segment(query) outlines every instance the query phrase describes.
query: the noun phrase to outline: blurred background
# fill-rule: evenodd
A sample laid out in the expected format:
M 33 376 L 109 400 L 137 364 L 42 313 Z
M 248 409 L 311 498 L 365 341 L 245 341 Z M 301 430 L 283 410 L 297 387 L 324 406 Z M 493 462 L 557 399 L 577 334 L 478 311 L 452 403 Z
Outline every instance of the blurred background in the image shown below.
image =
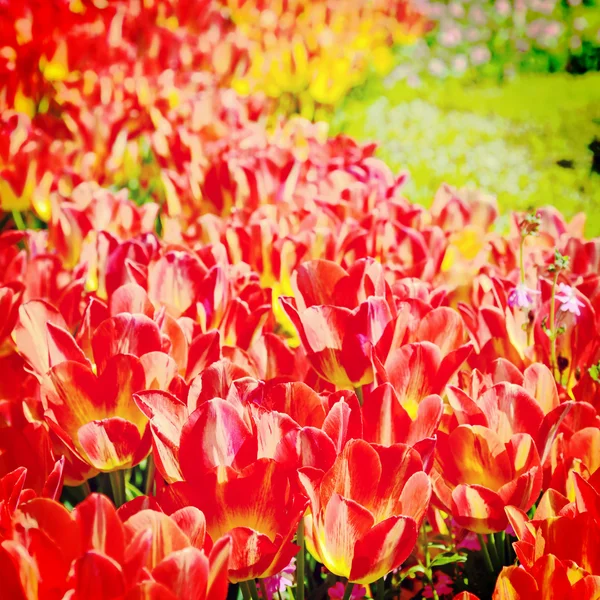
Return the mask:
M 150 199 L 166 202 L 173 213 L 188 189 L 198 185 L 207 193 L 207 166 L 217 145 L 229 145 L 244 130 L 242 149 L 252 138 L 252 123 L 280 136 L 283 121 L 293 123 L 296 116 L 316 122 L 322 135 L 348 134 L 362 142 L 378 142 L 377 154 L 395 171 L 408 171 L 407 198 L 429 206 L 440 183 L 478 188 L 497 196 L 501 209 L 553 205 L 570 217 L 580 211 L 587 213 L 587 235 L 600 235 L 600 0 L 180 0 L 48 0 L 44 2 L 0 1 L 0 205 L 6 222 L 43 225 L 51 216 L 52 192 L 68 195 L 79 182 L 92 180 L 115 189 L 127 188 L 138 204 Z M 195 165 L 202 165 L 202 175 L 194 179 Z

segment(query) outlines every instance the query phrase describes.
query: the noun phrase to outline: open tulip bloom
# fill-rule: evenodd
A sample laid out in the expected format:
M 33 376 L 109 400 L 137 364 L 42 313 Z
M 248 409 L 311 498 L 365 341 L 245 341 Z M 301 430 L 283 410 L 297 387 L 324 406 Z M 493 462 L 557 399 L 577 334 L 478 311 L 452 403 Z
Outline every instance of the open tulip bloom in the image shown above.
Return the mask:
M 387 447 L 373 445 L 361 440 L 353 440 L 348 443 L 331 468 L 325 472 L 312 468 L 304 468 L 299 471 L 300 481 L 310 500 L 310 512 L 306 518 L 307 545 L 312 555 L 333 573 L 354 582 L 368 584 L 382 577 L 402 564 L 413 548 L 431 496 L 431 484 L 417 452 L 406 445 L 397 444 Z

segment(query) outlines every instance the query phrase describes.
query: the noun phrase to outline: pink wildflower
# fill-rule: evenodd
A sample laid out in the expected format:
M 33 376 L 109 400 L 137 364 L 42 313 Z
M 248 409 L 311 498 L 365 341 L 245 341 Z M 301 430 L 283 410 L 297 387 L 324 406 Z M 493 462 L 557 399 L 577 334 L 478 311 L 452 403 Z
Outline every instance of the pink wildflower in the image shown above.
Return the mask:
M 585 304 L 580 301 L 576 296 L 576 291 L 574 288 L 563 283 L 558 284 L 558 292 L 554 297 L 561 303 L 560 310 L 573 313 L 578 316 L 581 314 L 580 307 L 585 307 Z

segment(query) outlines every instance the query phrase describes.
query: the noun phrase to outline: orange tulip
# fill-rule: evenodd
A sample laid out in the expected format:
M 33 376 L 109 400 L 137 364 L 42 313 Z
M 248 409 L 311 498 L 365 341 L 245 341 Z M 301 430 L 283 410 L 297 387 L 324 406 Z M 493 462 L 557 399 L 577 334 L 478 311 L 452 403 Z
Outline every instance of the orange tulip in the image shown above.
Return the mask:
M 431 493 L 429 478 L 423 471 L 421 459 L 416 451 L 402 443 L 387 447 L 372 445 L 362 440 L 350 440 L 331 468 L 326 472 L 313 468 L 300 469 L 300 480 L 310 500 L 310 514 L 305 518 L 307 547 L 316 560 L 323 563 L 328 570 L 351 581 L 366 584 L 375 581 L 401 565 L 415 545 L 419 528 L 427 510 Z
M 232 539 L 232 552 L 229 567 L 229 579 L 233 582 L 272 576 L 281 571 L 297 553 L 299 548 L 292 541 L 300 519 L 306 508 L 305 498 L 292 490 L 286 468 L 271 459 L 262 458 L 254 462 L 239 473 L 230 472 L 227 480 L 220 479 L 217 472 L 211 472 L 192 482 L 177 482 L 168 487 L 159 497 L 160 504 L 167 511 L 190 505 L 200 508 L 206 517 L 207 532 L 214 539 L 226 535 Z
M 133 393 L 145 388 L 145 372 L 139 360 L 133 355 L 117 354 L 109 359 L 103 372 L 98 378 L 87 365 L 73 361 L 64 361 L 52 367 L 42 386 L 42 390 L 46 421 L 52 430 L 75 456 L 95 470 L 106 472 L 130 467 L 139 463 L 150 451 L 151 439 L 145 415 L 138 409 L 133 400 Z
M 92 494 L 71 513 L 57 502 L 41 497 L 21 504 L 12 515 L 9 526 L 0 529 L 0 574 L 3 584 L 2 593 L 11 599 L 38 600 L 67 597 L 79 600 L 94 598 L 105 600 L 128 598 L 146 598 L 145 593 L 158 590 L 165 595 L 159 597 L 195 600 L 224 600 L 227 593 L 227 570 L 231 541 L 227 538 L 217 539 L 214 544 L 205 535 L 205 520 L 199 510 L 190 508 L 179 511 L 170 517 L 158 511 L 146 509 L 136 511 L 123 522 L 107 496 Z
M 461 425 L 448 435 L 440 432 L 436 448 L 436 456 L 432 479 L 436 496 L 453 516 L 458 525 L 478 533 L 498 532 L 504 530 L 508 524 L 504 510 L 505 506 L 513 504 L 528 511 L 541 493 L 542 475 L 539 456 L 533 439 L 527 434 L 513 434 L 506 443 L 492 430 L 480 425 Z

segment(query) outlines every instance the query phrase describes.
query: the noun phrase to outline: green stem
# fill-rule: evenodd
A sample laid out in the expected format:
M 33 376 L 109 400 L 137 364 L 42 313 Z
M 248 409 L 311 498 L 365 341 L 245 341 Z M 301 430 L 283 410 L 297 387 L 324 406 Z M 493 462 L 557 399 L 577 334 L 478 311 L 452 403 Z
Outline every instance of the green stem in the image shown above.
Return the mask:
M 297 542 L 300 548 L 297 558 L 296 569 L 296 576 L 297 592 L 296 596 L 297 600 L 304 600 L 305 596 L 305 583 L 304 579 L 305 573 L 305 529 L 304 516 L 302 516 L 298 525 L 297 538 Z
M 113 498 L 114 503 L 117 508 L 121 506 L 125 503 L 125 470 L 118 470 L 116 471 L 112 471 L 109 473 L 109 477 L 111 485 Z
M 88 480 L 85 480 L 81 486 L 80 486 L 83 493 L 83 495 L 84 499 L 88 497 L 92 492 L 91 491 L 90 485 Z
M 557 269 L 554 276 L 551 293 L 549 322 L 550 336 L 550 350 L 551 354 L 550 359 L 550 363 L 551 371 L 555 379 L 557 374 L 556 345 L 556 337 L 555 310 L 555 292 L 559 273 Z
M 433 571 L 431 567 L 431 559 L 429 551 L 429 541 L 427 533 L 426 524 L 424 520 L 422 527 L 422 531 L 423 541 L 422 543 L 424 552 L 425 560 L 425 565 L 426 571 L 425 575 L 431 587 L 434 600 L 439 600 L 439 597 L 435 589 L 434 584 Z
M 495 540 L 495 534 L 488 534 L 488 546 L 489 552 L 491 559 L 496 571 L 500 570 L 501 566 L 501 562 L 496 545 Z
M 251 598 L 250 591 L 248 586 L 248 582 L 240 582 L 239 584 L 242 595 L 244 600 L 251 600 Z
M 344 594 L 343 599 L 344 600 L 350 600 L 355 583 L 348 582 L 346 585 Z
M 152 454 L 149 454 L 147 462 L 147 475 L 145 489 L 145 494 L 149 496 L 154 494 L 155 470 L 155 463 Z
M 355 392 L 359 401 L 359 403 L 362 407 L 364 400 L 364 398 L 362 386 L 357 386 L 359 387 L 355 387 Z
M 252 600 L 259 600 L 258 589 L 257 591 L 256 583 L 254 579 L 252 579 L 247 581 L 248 587 Z
M 478 539 L 480 544 L 484 559 L 487 568 L 490 573 L 494 573 L 494 569 L 487 546 L 483 538 L 482 534 L 477 534 Z
M 510 535 L 506 534 L 505 537 L 505 550 L 507 558 L 507 565 L 511 566 L 510 565 L 514 564 L 514 553 L 511 540 Z
M 23 219 L 23 217 L 20 211 L 14 210 L 12 212 L 12 216 L 15 224 L 18 230 L 23 231 L 27 229 L 27 227 Z
M 263 600 L 267 600 L 268 598 L 266 586 L 264 580 L 265 579 L 259 579 L 259 583 L 261 591 L 261 595 Z
M 385 577 L 383 577 L 377 581 L 376 588 L 376 600 L 384 600 L 385 592 Z
M 524 259 L 524 246 L 525 236 L 521 234 L 520 249 L 520 256 L 519 260 L 520 268 L 520 280 L 523 285 L 525 282 Z
M 500 568 L 507 564 L 507 558 L 505 538 L 505 531 L 494 534 L 495 542 L 495 546 L 498 553 L 499 561 Z

